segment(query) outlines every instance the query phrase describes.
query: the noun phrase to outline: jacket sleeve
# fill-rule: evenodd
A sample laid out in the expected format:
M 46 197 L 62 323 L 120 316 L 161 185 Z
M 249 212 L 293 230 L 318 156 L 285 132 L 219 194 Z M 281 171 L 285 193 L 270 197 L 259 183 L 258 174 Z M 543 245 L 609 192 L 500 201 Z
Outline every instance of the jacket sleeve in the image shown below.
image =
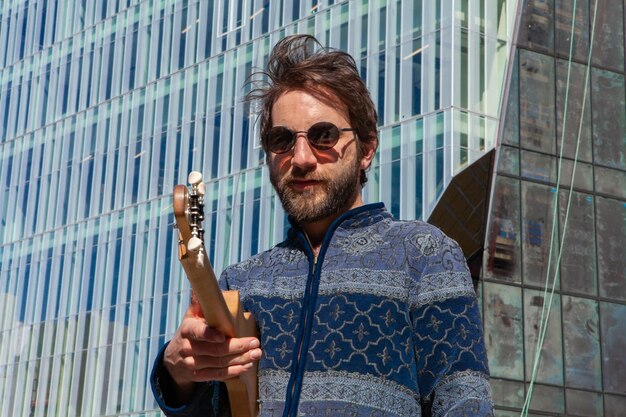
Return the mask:
M 408 240 L 412 245 L 416 286 L 410 291 L 411 317 L 419 384 L 424 416 L 493 416 L 493 407 L 488 379 L 489 372 L 478 305 L 470 274 L 462 252 L 456 243 L 437 229 L 412 237 Z
M 161 349 L 154 363 L 150 378 L 150 383 L 153 394 L 160 408 L 167 417 L 230 417 L 230 408 L 228 400 L 228 395 L 224 384 L 219 382 L 197 383 L 192 400 L 187 404 L 175 404 L 169 396 L 170 387 L 173 382 L 169 374 L 163 365 L 163 354 L 167 344 L 165 344 Z

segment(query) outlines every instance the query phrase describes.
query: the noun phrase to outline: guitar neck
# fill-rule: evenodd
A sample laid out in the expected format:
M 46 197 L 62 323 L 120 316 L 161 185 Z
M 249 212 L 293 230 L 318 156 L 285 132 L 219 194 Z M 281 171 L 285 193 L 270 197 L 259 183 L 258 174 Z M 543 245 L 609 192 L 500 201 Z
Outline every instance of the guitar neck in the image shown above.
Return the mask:
M 206 321 L 209 326 L 218 330 L 228 337 L 238 337 L 236 327 L 231 313 L 222 294 L 222 290 L 219 287 L 217 279 L 206 254 L 205 250 L 194 252 L 188 251 L 180 257 L 180 261 L 184 269 L 193 290 L 197 298 Z
M 256 326 L 254 318 L 248 313 L 243 313 L 243 307 L 240 302 L 238 291 L 227 291 L 223 293 L 219 287 L 218 282 L 208 259 L 204 249 L 196 252 L 188 251 L 179 256 L 181 263 L 193 290 L 198 300 L 206 321 L 209 326 L 216 329 L 228 337 L 244 337 L 256 335 Z M 232 417 L 255 417 L 258 411 L 257 364 L 254 364 L 253 369 L 235 378 L 225 381 L 229 395 L 229 400 Z
M 207 325 L 217 330 L 229 338 L 256 336 L 256 323 L 251 314 L 243 310 L 238 291 L 226 291 L 222 293 L 204 247 L 201 223 L 204 218 L 203 207 L 204 185 L 201 181 L 201 174 L 193 171 L 188 177 L 193 189 L 189 192 L 183 184 L 174 186 L 173 201 L 174 214 L 179 234 L 178 257 L 199 303 Z M 255 363 L 252 368 L 236 378 L 227 379 L 226 382 L 232 417 L 252 417 L 258 413 L 258 393 L 256 376 L 257 364 Z

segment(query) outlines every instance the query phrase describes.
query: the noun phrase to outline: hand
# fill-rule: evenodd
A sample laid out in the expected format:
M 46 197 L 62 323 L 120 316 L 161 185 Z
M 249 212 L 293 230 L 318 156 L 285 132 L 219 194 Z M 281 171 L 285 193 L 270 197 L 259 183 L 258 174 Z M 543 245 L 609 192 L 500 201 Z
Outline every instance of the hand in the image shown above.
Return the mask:
M 223 334 L 207 325 L 204 320 L 198 303 L 194 296 L 177 331 L 165 350 L 163 359 L 163 363 L 176 385 L 174 396 L 183 403 L 191 399 L 193 393 L 194 383 L 213 380 L 223 381 L 240 375 L 250 369 L 254 362 L 261 358 L 262 353 L 259 348 L 260 344 L 258 339 L 253 337 L 237 338 L 226 338 Z

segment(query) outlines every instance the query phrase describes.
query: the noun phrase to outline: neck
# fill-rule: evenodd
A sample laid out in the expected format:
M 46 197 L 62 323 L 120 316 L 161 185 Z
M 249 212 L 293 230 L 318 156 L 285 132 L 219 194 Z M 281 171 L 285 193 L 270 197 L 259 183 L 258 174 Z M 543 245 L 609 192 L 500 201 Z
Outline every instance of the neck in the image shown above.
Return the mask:
M 360 195 L 360 193 L 352 205 L 337 213 L 317 221 L 299 224 L 302 230 L 303 230 L 308 239 L 312 249 L 315 255 L 318 255 L 325 235 L 331 224 L 340 216 L 350 210 L 363 205 L 364 204 Z
M 332 223 L 338 216 L 333 216 L 322 220 L 301 225 L 301 228 L 305 234 L 311 246 L 311 248 L 316 256 L 318 255 L 320 250 L 323 239 L 328 229 Z

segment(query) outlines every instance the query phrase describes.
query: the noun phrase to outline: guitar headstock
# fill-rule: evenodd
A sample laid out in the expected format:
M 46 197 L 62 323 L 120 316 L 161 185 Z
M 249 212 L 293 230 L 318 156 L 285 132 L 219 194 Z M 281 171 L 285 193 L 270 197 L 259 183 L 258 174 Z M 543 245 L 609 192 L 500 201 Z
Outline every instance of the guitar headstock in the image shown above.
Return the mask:
M 202 222 L 204 219 L 204 197 L 206 190 L 205 185 L 202 181 L 202 174 L 196 171 L 192 171 L 188 176 L 189 188 L 181 184 L 175 186 L 173 193 L 173 202 L 174 214 L 179 234 L 179 258 L 182 258 L 188 250 L 196 251 L 202 247 L 204 243 L 204 231 L 202 227 Z

